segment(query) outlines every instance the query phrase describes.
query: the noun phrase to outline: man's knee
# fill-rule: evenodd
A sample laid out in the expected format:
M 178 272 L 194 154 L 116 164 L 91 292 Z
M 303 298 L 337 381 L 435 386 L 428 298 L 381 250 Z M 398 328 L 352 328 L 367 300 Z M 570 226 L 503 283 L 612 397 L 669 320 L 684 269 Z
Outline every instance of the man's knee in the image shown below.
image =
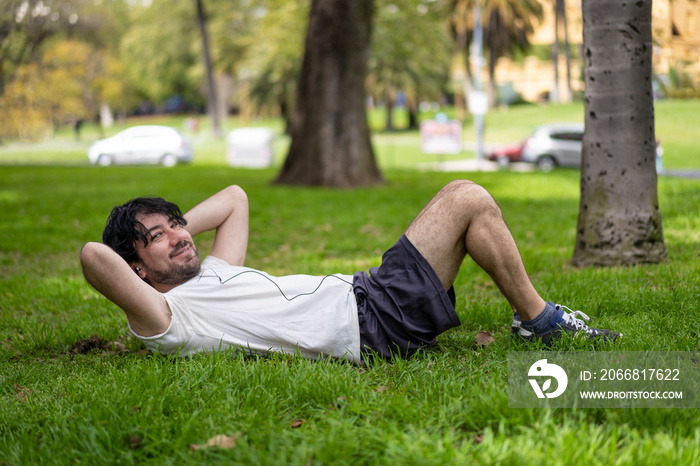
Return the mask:
M 500 207 L 491 194 L 482 186 L 474 182 L 467 180 L 454 180 L 447 185 L 452 186 L 454 194 L 465 206 L 481 211 L 492 211 L 500 213 Z
M 459 179 L 457 180 L 453 180 L 446 184 L 443 190 L 452 190 L 461 188 L 467 186 L 475 186 L 473 185 L 479 186 L 474 182 L 469 180 L 463 179 Z

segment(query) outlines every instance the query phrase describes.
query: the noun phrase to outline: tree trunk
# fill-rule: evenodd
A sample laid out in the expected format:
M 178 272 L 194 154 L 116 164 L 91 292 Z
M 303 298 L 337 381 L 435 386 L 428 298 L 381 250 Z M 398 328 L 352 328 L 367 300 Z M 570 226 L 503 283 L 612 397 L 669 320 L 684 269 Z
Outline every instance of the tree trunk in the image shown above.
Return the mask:
M 347 187 L 380 184 L 383 180 L 375 159 L 369 135 L 369 129 L 365 108 L 365 82 L 370 45 L 371 24 L 374 0 L 314 0 L 311 6 L 301 75 L 299 81 L 292 130 L 292 141 L 284 166 L 276 181 L 283 184 Z
M 558 5 L 558 0 L 554 0 L 554 38 L 552 46 L 552 57 L 554 76 L 554 83 L 550 95 L 550 101 L 556 103 L 560 102 L 559 95 L 559 69 L 558 65 L 559 57 L 559 23 L 560 17 Z
M 412 99 L 408 99 L 406 105 L 408 116 L 408 129 L 419 129 L 417 106 L 416 102 Z
M 207 77 L 207 109 L 211 119 L 212 129 L 215 135 L 220 136 L 220 124 L 218 106 L 218 102 L 212 65 L 208 37 L 206 27 L 206 16 L 203 4 L 203 0 L 196 0 L 197 14 L 198 23 L 202 40 L 203 53 Z
M 559 4 L 560 12 L 564 34 L 564 41 L 566 64 L 567 97 L 567 101 L 571 101 L 573 98 L 573 94 L 571 72 L 571 49 L 568 32 L 568 22 L 566 10 L 566 0 L 556 0 Z
M 385 131 L 390 132 L 394 131 L 394 122 L 393 118 L 394 104 L 394 99 L 392 95 L 391 91 L 387 91 L 385 99 L 386 105 Z
M 455 102 L 455 109 L 458 115 L 463 110 L 462 117 L 464 117 L 469 106 L 469 96 L 473 89 L 473 78 L 471 70 L 469 44 L 471 41 L 471 33 L 468 29 L 468 23 L 473 7 L 471 0 L 455 0 L 452 5 L 453 11 L 453 36 L 456 47 L 455 53 L 458 58 L 464 57 L 465 80 L 455 83 L 462 88 L 455 91 L 455 99 L 462 98 L 461 102 Z
M 572 262 L 576 266 L 607 266 L 662 262 L 667 256 L 663 238 L 661 217 L 658 206 L 655 155 L 654 113 L 651 83 L 652 42 L 651 37 L 651 0 L 643 0 L 636 2 L 611 2 L 607 0 L 584 0 L 582 4 L 585 69 L 585 133 L 583 139 L 583 157 L 581 171 L 581 196 L 575 249 Z

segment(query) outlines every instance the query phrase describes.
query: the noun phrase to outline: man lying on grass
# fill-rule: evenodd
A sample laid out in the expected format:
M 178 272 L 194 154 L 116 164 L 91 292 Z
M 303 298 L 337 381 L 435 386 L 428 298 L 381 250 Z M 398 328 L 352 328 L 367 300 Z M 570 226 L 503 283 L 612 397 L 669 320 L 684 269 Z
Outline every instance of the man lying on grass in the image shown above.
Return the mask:
M 234 346 L 258 355 L 272 351 L 295 352 L 313 358 L 325 355 L 361 362 L 363 355 L 374 352 L 384 357 L 407 356 L 434 342 L 438 334 L 461 324 L 455 312 L 454 280 L 467 254 L 491 276 L 514 310 L 513 333 L 524 339 L 548 342 L 566 333 L 590 339 L 615 340 L 622 334 L 587 327 L 588 316 L 579 311 L 567 313 L 562 306 L 544 301 L 531 284 L 516 245 L 502 217 L 499 206 L 485 189 L 470 181 L 454 181 L 445 186 L 419 214 L 395 245 L 383 255 L 380 267 L 350 275 L 341 274 L 321 276 L 296 275 L 277 277 L 244 266 L 248 241 L 248 203 L 246 194 L 239 186 L 231 186 L 210 197 L 182 215 L 178 206 L 159 198 L 137 198 L 113 209 L 103 233 L 103 243 L 90 242 L 83 247 L 80 257 L 87 282 L 125 311 L 130 329 L 152 352 L 185 355 L 201 351 L 214 351 Z M 192 237 L 207 230 L 216 230 L 211 254 L 201 262 Z

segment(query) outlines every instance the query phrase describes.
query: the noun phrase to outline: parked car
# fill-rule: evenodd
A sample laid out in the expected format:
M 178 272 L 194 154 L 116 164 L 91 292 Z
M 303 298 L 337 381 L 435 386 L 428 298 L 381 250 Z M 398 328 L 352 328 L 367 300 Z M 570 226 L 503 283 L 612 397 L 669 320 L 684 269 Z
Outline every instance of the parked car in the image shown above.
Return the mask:
M 180 162 L 190 162 L 193 158 L 193 149 L 188 139 L 175 129 L 170 127 L 154 125 L 143 125 L 129 128 L 112 137 L 95 142 L 88 150 L 88 156 L 91 163 L 103 166 L 108 166 L 114 164 L 161 164 L 165 166 L 173 166 Z
M 506 168 L 512 163 L 521 161 L 523 144 L 524 143 L 521 142 L 498 147 L 487 154 L 487 158 L 488 160 L 497 162 L 501 168 Z
M 568 166 L 581 167 L 582 141 L 584 129 L 584 123 L 558 123 L 538 126 L 531 135 L 523 142 L 521 161 L 533 163 L 543 170 L 548 172 L 558 166 Z

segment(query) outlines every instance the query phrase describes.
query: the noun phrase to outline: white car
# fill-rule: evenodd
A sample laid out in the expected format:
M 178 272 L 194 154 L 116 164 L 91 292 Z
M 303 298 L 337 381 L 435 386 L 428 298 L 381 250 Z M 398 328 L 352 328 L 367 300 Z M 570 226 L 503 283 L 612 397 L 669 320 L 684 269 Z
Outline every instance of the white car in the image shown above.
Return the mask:
M 95 142 L 88 150 L 88 156 L 91 163 L 103 166 L 108 166 L 114 164 L 161 164 L 168 167 L 173 166 L 180 162 L 190 162 L 193 158 L 193 151 L 190 142 L 180 133 L 175 129 L 170 127 L 154 125 L 143 125 L 129 128 L 112 137 Z
M 582 140 L 584 129 L 584 123 L 560 123 L 543 125 L 536 128 L 532 135 L 525 140 L 523 144 L 521 160 L 525 162 L 534 163 L 542 170 L 549 171 L 558 166 L 565 166 L 580 167 L 582 152 Z
M 580 167 L 582 159 L 582 140 L 584 132 L 584 123 L 556 123 L 538 126 L 530 136 L 523 142 L 521 158 L 522 161 L 536 164 L 542 171 L 549 171 L 559 166 Z M 662 171 L 662 159 L 663 149 L 657 140 L 656 149 L 656 167 L 658 173 Z

